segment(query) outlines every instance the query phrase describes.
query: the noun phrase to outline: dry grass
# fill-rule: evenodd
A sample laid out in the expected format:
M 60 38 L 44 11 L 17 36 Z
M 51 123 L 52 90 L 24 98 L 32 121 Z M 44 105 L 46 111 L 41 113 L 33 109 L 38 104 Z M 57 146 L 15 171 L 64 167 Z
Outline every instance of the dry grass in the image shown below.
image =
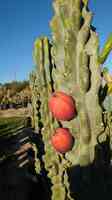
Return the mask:
M 30 113 L 28 108 L 20 108 L 18 109 L 14 109 L 0 110 L 0 118 L 9 118 L 12 117 L 10 118 L 15 117 L 25 117 L 30 116 Z

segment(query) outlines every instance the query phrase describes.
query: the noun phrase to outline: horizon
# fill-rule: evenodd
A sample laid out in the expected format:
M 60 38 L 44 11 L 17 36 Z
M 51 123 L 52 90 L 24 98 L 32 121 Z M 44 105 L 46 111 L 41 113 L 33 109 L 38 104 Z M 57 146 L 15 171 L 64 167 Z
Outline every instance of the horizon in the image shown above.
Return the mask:
M 0 23 L 1 27 L 0 32 L 0 53 L 1 57 L 0 62 L 0 83 L 4 84 L 5 82 L 19 81 L 28 80 L 28 74 L 30 73 L 34 66 L 32 55 L 33 47 L 34 42 L 37 37 L 44 35 L 51 38 L 51 32 L 50 28 L 49 23 L 53 15 L 52 0 L 46 0 L 48 1 L 40 0 L 33 0 L 29 2 L 26 0 L 21 0 L 17 1 L 13 0 L 12 1 L 8 0 L 5 1 L 1 0 L 0 11 Z M 112 32 L 112 28 L 110 25 L 110 20 L 112 16 L 111 12 L 112 4 L 112 0 L 103 0 L 102 2 L 95 0 L 94 1 L 90 0 L 89 5 L 90 10 L 94 13 L 93 24 L 96 28 L 97 33 L 99 34 L 100 44 L 100 50 L 103 46 L 110 32 Z M 108 59 L 104 65 L 108 67 L 112 74 L 112 53 L 110 53 Z

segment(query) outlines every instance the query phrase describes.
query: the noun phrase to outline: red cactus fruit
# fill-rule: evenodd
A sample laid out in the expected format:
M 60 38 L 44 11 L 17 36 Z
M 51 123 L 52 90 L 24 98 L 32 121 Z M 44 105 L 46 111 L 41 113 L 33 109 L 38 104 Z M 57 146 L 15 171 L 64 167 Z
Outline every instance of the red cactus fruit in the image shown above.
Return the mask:
M 49 109 L 53 116 L 58 120 L 68 121 L 73 119 L 76 115 L 76 108 L 75 101 L 72 96 L 65 94 L 67 93 L 61 92 L 56 92 L 52 94 L 51 98 L 50 98 L 48 103 Z
M 73 138 L 68 128 L 57 128 L 51 138 L 51 143 L 56 151 L 61 153 L 65 153 L 71 150 L 73 145 Z

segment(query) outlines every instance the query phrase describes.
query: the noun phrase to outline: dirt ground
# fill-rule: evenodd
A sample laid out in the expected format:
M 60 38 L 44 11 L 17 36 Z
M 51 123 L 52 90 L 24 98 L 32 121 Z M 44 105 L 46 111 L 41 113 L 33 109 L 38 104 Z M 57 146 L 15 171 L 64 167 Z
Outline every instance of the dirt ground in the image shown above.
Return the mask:
M 18 109 L 14 109 L 0 110 L 0 117 L 9 117 L 7 118 L 12 117 L 18 117 L 31 116 L 31 114 L 29 108 L 20 108 Z

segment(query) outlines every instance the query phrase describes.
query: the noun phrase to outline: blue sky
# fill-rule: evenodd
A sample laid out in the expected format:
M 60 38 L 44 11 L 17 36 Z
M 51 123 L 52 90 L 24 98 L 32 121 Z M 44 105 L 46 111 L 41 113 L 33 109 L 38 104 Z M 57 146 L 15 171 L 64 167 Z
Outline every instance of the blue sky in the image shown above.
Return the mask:
M 45 35 L 50 36 L 51 32 L 50 31 L 49 23 L 51 19 L 53 14 L 52 5 L 52 0 L 0 0 L 0 82 L 7 82 L 15 79 L 20 80 L 26 79 L 33 66 L 32 52 L 34 40 L 41 35 Z M 112 16 L 112 0 L 90 0 L 90 7 L 94 13 L 94 17 L 93 24 L 97 27 L 97 31 L 100 35 L 100 46 L 102 47 L 106 38 L 112 30 L 111 20 Z M 107 66 L 110 67 L 112 66 L 112 52 L 107 62 Z

